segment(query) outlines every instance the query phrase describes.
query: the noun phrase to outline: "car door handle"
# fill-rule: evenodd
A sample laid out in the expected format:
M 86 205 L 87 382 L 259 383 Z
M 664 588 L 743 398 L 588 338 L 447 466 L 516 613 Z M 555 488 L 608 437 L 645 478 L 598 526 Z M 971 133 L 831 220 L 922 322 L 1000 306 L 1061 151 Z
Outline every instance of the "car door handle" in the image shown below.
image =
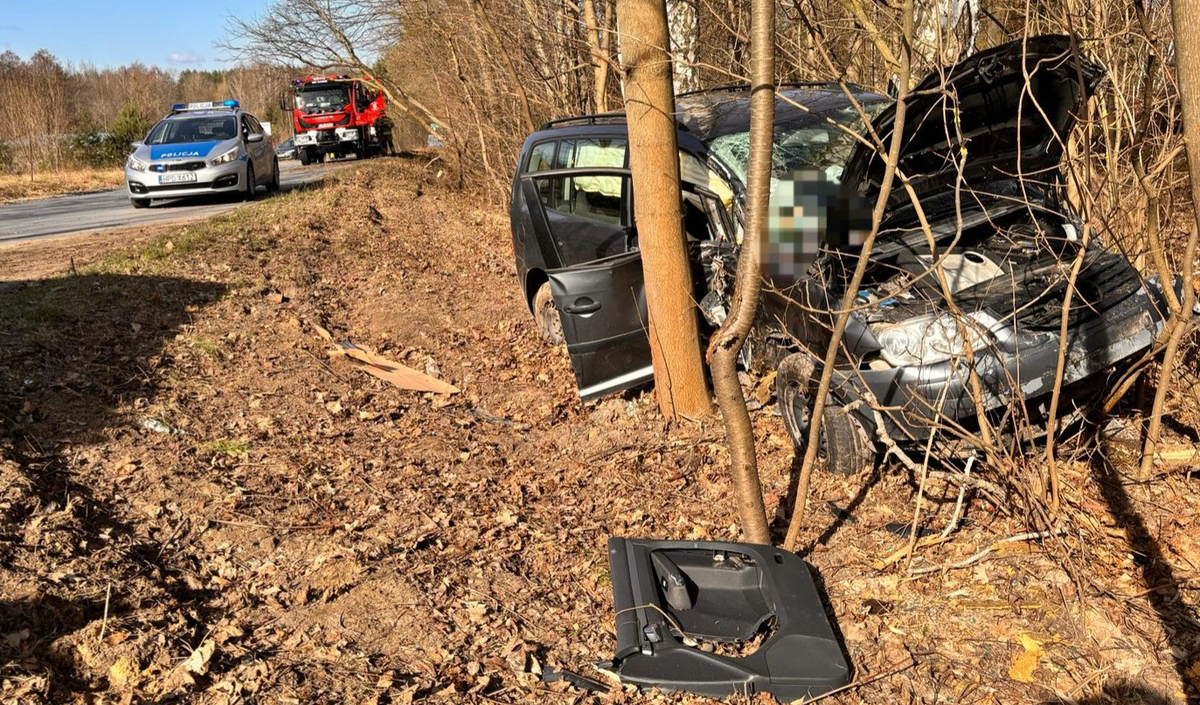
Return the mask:
M 569 314 L 589 314 L 599 310 L 601 307 L 601 303 L 588 297 L 581 297 L 576 299 L 574 303 L 563 308 L 563 311 Z

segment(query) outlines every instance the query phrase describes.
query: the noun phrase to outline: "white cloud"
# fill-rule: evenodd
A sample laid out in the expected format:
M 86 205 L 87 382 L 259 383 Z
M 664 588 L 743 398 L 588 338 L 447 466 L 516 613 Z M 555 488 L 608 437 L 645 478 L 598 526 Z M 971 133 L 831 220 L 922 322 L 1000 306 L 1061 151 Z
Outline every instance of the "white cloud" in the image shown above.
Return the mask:
M 168 55 L 168 60 L 171 64 L 182 65 L 189 65 L 203 63 L 204 59 L 190 52 L 173 52 Z

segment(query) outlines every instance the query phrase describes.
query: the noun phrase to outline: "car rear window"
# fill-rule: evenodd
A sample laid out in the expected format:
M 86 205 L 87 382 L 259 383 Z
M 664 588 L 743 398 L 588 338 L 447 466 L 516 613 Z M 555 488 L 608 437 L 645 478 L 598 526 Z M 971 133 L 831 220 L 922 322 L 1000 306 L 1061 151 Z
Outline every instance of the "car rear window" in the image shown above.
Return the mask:
M 557 142 L 552 141 L 537 144 L 531 149 L 530 156 L 525 169 L 525 173 L 531 173 L 549 170 L 553 167 L 554 154 L 557 146 Z
M 578 138 L 560 141 L 555 161 L 555 168 L 576 168 L 605 167 L 624 168 L 627 142 L 623 139 L 611 138 Z

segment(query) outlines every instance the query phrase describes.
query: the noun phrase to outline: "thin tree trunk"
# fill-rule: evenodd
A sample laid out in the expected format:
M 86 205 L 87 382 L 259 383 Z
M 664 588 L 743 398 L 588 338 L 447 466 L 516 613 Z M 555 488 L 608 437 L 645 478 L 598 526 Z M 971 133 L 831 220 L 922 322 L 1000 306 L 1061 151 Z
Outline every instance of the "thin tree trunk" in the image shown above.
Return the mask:
M 737 373 L 737 357 L 753 324 L 760 299 L 762 283 L 760 247 L 767 237 L 775 98 L 774 0 L 752 0 L 751 51 L 750 148 L 747 178 L 747 225 L 738 261 L 734 294 L 730 314 L 709 345 L 708 356 L 717 400 L 725 424 L 730 450 L 732 480 L 741 525 L 748 541 L 769 545 L 770 540 L 757 465 L 753 428 Z
M 801 467 L 794 507 L 784 546 L 787 550 L 794 551 L 803 522 L 811 476 L 816 459 L 824 410 L 843 335 L 869 261 L 869 256 L 880 227 L 895 177 L 903 135 L 911 70 L 911 48 L 913 29 L 914 0 L 905 0 L 902 9 L 903 38 L 899 60 L 899 92 L 896 105 L 893 131 L 879 193 L 872 215 L 872 227 L 863 243 L 858 263 L 842 299 L 823 364 L 810 418 L 810 427 Z
M 666 13 L 665 0 L 618 0 L 619 45 L 626 73 L 625 88 L 631 171 L 636 194 L 635 211 L 643 264 L 656 392 L 659 405 L 665 417 L 710 415 L 711 405 L 705 381 L 687 251 L 683 233 L 680 176 Z
M 1192 279 L 1195 252 L 1200 231 L 1200 38 L 1193 30 L 1194 19 L 1200 11 L 1200 0 L 1172 0 L 1172 22 L 1175 34 L 1176 50 L 1176 68 L 1178 76 L 1183 123 L 1183 136 L 1187 152 L 1195 222 L 1190 229 L 1182 269 L 1184 276 L 1184 295 L 1167 324 L 1170 330 L 1155 396 L 1151 410 L 1139 474 L 1144 478 L 1149 476 L 1161 430 L 1161 419 L 1178 349 L 1190 318 L 1195 295 Z M 1172 287 L 1172 281 L 1163 281 L 1164 287 Z
M 594 0 L 581 0 L 583 8 L 583 14 L 590 57 L 593 69 L 593 101 L 596 113 L 603 113 L 608 111 L 607 102 L 607 88 L 609 65 L 607 46 L 607 34 L 601 32 L 595 9 Z
M 699 9 L 695 0 L 668 0 L 668 21 L 673 62 L 673 84 L 676 94 L 697 90 L 700 86 L 698 69 L 696 65 L 698 53 L 699 30 Z

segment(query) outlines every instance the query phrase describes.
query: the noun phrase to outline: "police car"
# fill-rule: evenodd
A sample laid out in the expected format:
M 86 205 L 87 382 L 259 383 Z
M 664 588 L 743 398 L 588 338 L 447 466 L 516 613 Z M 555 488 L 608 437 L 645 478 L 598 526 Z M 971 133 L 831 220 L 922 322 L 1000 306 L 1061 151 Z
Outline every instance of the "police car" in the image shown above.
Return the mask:
M 174 198 L 237 192 L 246 200 L 254 199 L 258 185 L 265 185 L 269 192 L 279 188 L 279 166 L 270 135 L 254 116 L 240 109 L 239 101 L 228 100 L 219 102 L 176 104 L 169 115 L 158 122 L 148 133 L 143 142 L 134 143 L 135 151 L 129 156 L 125 168 L 125 179 L 132 206 L 145 209 L 153 198 Z

